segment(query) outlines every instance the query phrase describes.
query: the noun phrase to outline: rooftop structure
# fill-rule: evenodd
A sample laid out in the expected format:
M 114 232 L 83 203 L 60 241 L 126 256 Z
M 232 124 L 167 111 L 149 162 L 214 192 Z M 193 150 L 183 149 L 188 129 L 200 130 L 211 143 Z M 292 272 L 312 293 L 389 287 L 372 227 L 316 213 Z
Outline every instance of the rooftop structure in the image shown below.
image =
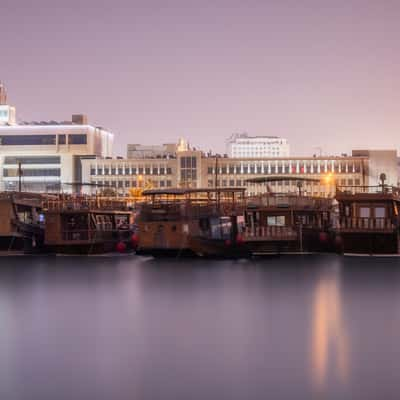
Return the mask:
M 130 159 L 161 158 L 175 158 L 178 151 L 185 151 L 189 149 L 188 143 L 183 139 L 179 139 L 178 143 L 168 143 L 160 145 L 152 145 L 130 144 L 127 145 L 127 158 Z
M 233 134 L 227 141 L 227 153 L 229 157 L 236 158 L 252 158 L 285 157 L 289 157 L 289 145 L 286 139 L 275 136 L 250 136 L 246 133 L 241 133 L 237 134 Z

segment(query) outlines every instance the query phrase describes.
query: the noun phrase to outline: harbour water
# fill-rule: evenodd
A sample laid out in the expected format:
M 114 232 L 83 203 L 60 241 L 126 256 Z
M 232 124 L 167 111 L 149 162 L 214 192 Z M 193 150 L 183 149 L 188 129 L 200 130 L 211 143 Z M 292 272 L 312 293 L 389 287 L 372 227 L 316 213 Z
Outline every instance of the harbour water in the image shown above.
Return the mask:
M 171 259 L 158 260 L 133 256 L 71 257 L 1 257 L 0 263 L 0 398 L 5 400 L 82 399 L 153 399 L 399 399 L 400 386 L 400 259 L 328 256 L 285 256 L 254 260 L 222 261 Z

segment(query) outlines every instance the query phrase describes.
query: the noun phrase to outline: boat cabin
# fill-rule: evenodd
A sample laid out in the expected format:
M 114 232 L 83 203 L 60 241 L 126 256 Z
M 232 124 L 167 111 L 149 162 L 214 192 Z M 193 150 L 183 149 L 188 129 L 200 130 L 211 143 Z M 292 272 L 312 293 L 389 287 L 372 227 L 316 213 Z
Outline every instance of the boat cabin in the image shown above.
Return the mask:
M 177 189 L 153 190 L 146 190 L 142 194 L 147 200 L 141 207 L 138 223 L 139 231 L 139 237 L 138 252 L 145 254 L 194 254 L 203 255 L 220 251 L 213 247 L 227 241 L 233 242 L 239 230 L 244 229 L 244 196 L 245 188 L 190 189 L 186 188 L 175 188 Z
M 389 254 L 398 253 L 400 249 L 399 244 L 399 220 L 400 198 L 400 189 L 396 188 L 379 185 L 380 186 L 366 186 L 359 188 L 355 192 L 353 188 L 341 187 L 337 187 L 336 197 L 339 209 L 339 218 L 337 230 L 343 244 L 343 251 L 349 253 L 381 254 L 385 253 Z

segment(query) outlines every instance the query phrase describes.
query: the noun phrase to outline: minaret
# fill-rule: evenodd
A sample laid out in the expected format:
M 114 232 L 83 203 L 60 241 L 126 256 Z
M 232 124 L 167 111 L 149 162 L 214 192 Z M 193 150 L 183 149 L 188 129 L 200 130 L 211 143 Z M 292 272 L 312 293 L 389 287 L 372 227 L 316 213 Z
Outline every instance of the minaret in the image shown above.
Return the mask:
M 5 87 L 3 83 L 0 80 L 0 105 L 6 105 L 7 103 L 7 92 Z

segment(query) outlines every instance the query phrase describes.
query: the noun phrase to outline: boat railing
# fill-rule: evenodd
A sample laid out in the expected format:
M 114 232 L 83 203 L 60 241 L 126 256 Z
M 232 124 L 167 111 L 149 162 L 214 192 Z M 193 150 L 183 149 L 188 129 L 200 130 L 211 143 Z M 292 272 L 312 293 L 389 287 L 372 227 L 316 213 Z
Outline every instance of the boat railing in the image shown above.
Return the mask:
M 345 218 L 340 218 L 339 223 L 340 230 L 357 231 L 394 231 L 395 227 L 391 219 L 387 218 L 361 218 L 343 217 Z
M 188 202 L 172 202 L 170 203 L 151 203 L 142 205 L 141 212 L 142 219 L 149 221 L 154 220 L 164 220 L 166 219 L 171 220 L 183 218 L 188 219 L 193 219 L 215 215 L 219 215 L 226 216 L 235 214 L 244 209 L 237 205 L 223 202 L 219 203 L 205 203 L 207 204 Z
M 43 208 L 50 211 L 75 211 L 96 210 L 119 211 L 124 211 L 128 210 L 128 205 L 124 202 L 112 200 L 98 199 L 58 199 L 54 200 L 47 199 L 43 201 Z
M 296 229 L 292 227 L 288 226 L 260 226 L 258 227 L 248 227 L 245 229 L 244 236 L 246 240 L 294 240 L 298 238 L 298 233 Z
M 250 208 L 253 207 L 263 207 L 292 208 L 306 208 L 319 209 L 323 207 L 327 208 L 331 206 L 331 199 L 311 197 L 301 196 L 269 196 L 261 195 L 259 196 L 253 196 L 247 200 L 247 204 Z
M 117 237 L 121 239 L 128 238 L 130 234 L 130 230 L 120 230 L 114 229 L 108 230 L 86 229 L 82 229 L 78 230 L 66 230 L 62 231 L 62 240 L 67 241 L 96 241 L 97 239 L 106 240 L 111 240 Z
M 400 188 L 394 186 L 384 185 L 385 186 L 379 185 L 373 185 L 369 186 L 337 186 L 336 188 L 337 194 L 387 194 L 385 195 L 391 194 L 396 196 L 400 196 Z

